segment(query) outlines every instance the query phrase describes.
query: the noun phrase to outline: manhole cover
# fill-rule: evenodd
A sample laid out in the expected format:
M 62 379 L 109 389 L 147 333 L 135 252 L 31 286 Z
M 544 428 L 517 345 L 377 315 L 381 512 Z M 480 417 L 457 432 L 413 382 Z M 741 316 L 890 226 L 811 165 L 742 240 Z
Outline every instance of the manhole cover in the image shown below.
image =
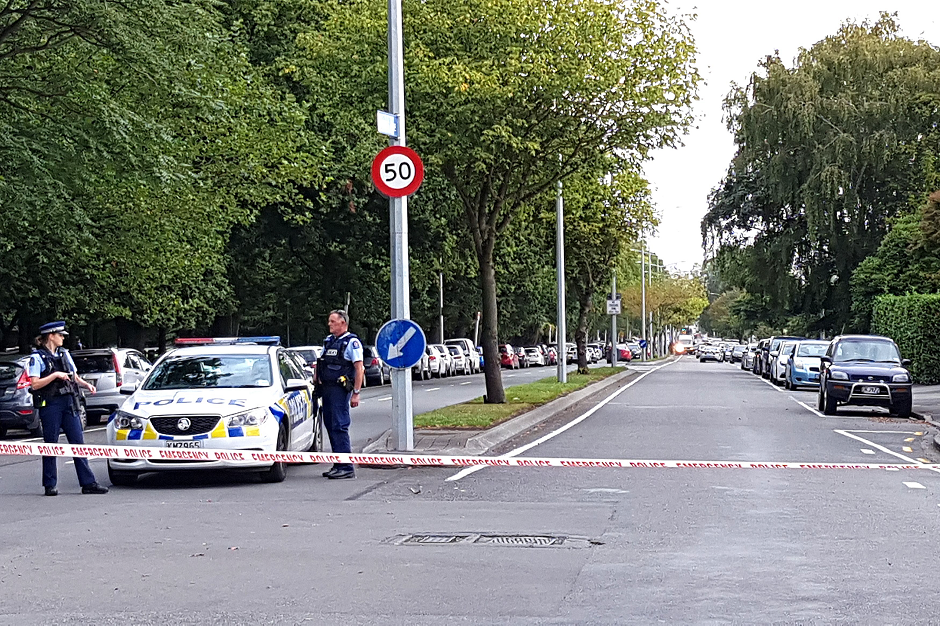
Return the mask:
M 485 545 L 499 547 L 548 547 L 583 548 L 603 544 L 585 537 L 562 535 L 523 535 L 488 533 L 430 533 L 428 534 L 414 534 L 398 535 L 388 538 L 384 543 L 394 545 Z

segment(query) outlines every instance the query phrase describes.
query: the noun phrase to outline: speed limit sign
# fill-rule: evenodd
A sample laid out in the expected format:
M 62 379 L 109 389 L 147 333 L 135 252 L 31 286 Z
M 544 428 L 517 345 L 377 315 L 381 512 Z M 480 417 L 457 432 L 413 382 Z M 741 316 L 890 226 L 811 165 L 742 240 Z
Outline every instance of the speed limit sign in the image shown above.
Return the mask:
M 372 179 L 379 192 L 388 197 L 404 197 L 415 193 L 423 181 L 424 173 L 423 163 L 415 151 L 407 147 L 401 146 L 389 146 L 381 151 L 374 159 L 371 170 Z

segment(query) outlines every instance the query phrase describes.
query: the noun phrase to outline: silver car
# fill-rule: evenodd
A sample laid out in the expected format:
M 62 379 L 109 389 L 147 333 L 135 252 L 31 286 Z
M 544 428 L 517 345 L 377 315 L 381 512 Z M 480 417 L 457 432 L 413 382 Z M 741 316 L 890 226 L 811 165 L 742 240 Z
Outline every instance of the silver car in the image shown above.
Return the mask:
M 127 398 L 120 393 L 122 385 L 138 385 L 146 376 L 152 366 L 142 353 L 134 349 L 104 348 L 102 349 L 87 349 L 72 351 L 71 355 L 74 361 L 78 372 L 81 377 L 96 387 L 96 393 L 86 395 L 87 420 L 89 424 L 97 424 L 103 416 L 110 416 Z

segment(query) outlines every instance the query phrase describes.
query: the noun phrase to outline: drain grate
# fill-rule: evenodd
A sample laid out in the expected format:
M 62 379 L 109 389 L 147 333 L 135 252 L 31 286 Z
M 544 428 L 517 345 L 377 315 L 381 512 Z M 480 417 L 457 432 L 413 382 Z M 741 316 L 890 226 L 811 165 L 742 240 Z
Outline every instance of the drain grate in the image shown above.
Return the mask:
M 524 535 L 489 533 L 431 533 L 429 534 L 413 534 L 397 535 L 386 539 L 384 543 L 394 545 L 485 545 L 497 547 L 547 547 L 584 548 L 603 544 L 588 538 L 564 535 Z

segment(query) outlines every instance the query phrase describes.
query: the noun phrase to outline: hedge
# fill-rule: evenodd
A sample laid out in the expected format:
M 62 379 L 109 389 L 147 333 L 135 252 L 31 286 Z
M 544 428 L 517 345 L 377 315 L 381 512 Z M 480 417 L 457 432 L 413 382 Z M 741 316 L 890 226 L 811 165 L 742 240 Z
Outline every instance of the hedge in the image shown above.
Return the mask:
M 940 350 L 937 349 L 940 338 L 940 294 L 913 294 L 902 296 L 884 295 L 876 298 L 873 309 L 872 332 L 890 337 L 898 344 L 903 358 L 911 359 L 912 363 L 911 372 L 915 382 L 923 384 L 940 384 Z

